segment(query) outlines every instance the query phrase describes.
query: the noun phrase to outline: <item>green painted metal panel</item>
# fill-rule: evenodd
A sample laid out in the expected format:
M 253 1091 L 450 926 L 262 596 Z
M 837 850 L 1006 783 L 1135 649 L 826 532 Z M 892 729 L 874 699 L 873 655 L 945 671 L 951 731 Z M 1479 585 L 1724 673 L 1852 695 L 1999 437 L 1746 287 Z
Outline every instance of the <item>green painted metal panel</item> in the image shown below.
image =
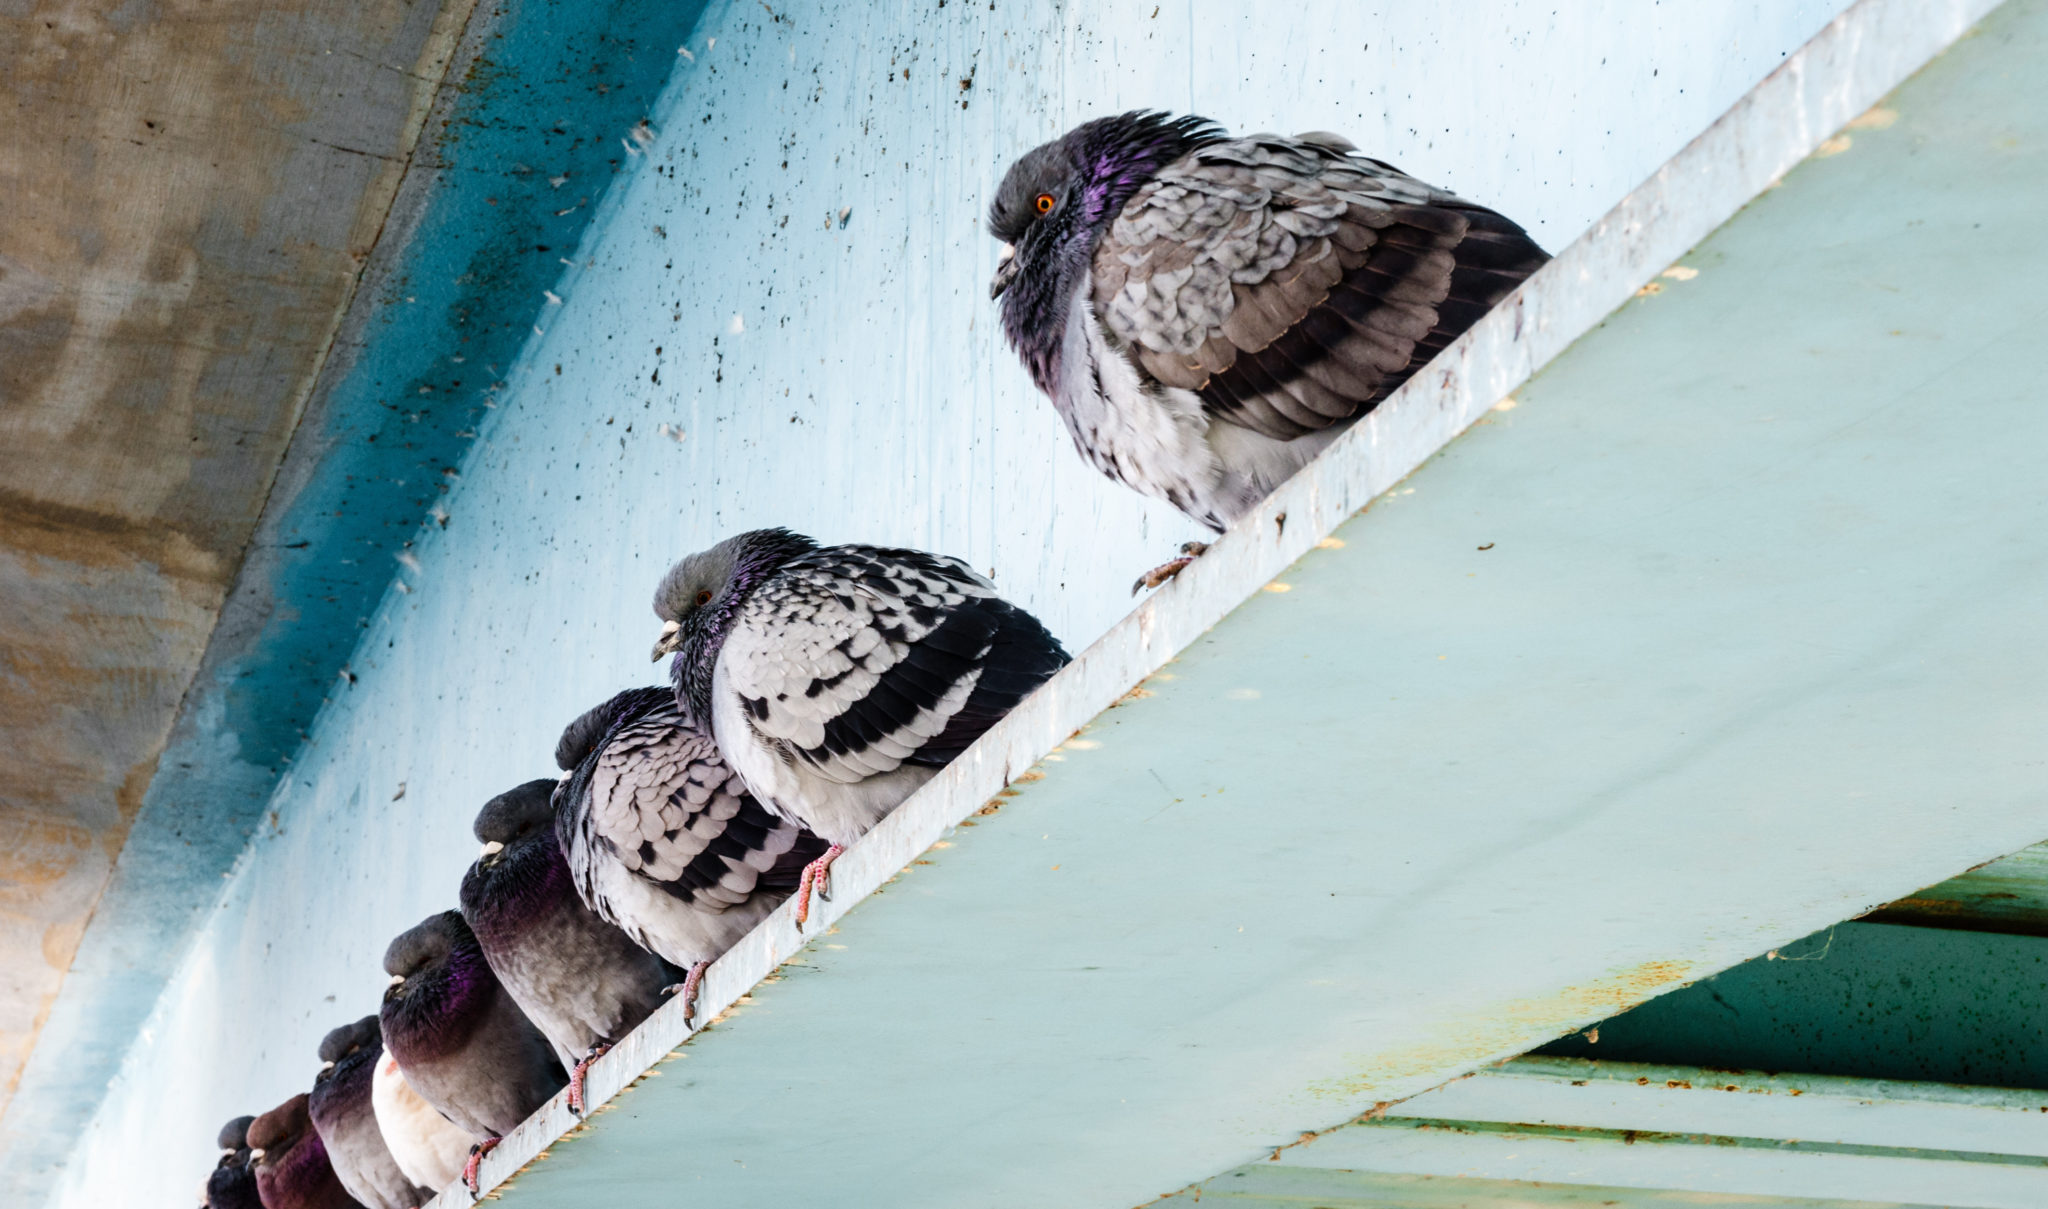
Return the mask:
M 1670 994 L 1546 1046 L 1543 1053 L 1589 1058 L 2037 1088 L 2048 1086 L 2048 938 L 1847 922 Z
M 1917 1209 L 1900 1203 L 1737 1195 L 1543 1182 L 1475 1179 L 1253 1164 L 1204 1183 L 1198 1194 L 1192 1191 L 1157 1202 L 1163 1206 L 1221 1205 L 1236 1209 L 1723 1209 L 1746 1206 L 1770 1206 L 1782 1209 Z
M 1867 919 L 1924 926 L 1999 932 L 2048 937 L 2048 844 L 2037 844 L 1951 879 L 1926 888 L 1873 912 Z

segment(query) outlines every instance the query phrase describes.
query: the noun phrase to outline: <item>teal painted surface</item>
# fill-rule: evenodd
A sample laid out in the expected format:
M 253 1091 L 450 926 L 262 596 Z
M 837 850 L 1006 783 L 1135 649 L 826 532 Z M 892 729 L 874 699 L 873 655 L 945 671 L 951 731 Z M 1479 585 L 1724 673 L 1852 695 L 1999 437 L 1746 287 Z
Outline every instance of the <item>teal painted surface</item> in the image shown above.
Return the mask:
M 828 1193 L 838 1205 L 1136 1204 L 1743 959 L 2040 838 L 2048 649 L 2035 640 L 2048 586 L 2038 535 L 2048 517 L 2036 452 L 2048 442 L 2033 340 L 2048 312 L 2030 280 L 2048 256 L 2037 200 L 2048 193 L 2048 5 L 2019 3 L 1899 91 L 1889 109 L 1792 174 L 1480 426 L 1313 553 L 1041 766 L 1044 774 L 851 913 L 833 934 L 510 1186 L 511 1205 L 771 1203 Z M 1674 1156 L 1668 1179 L 1777 1181 L 1773 1195 L 1880 1197 L 1908 1172 L 1944 1203 L 2042 1204 L 2038 1170 L 1964 1159 L 1694 1147 Z M 1548 1169 L 1626 1173 L 1634 1150 L 1549 1138 L 1488 1140 L 1416 1129 L 1375 1134 L 1388 1164 L 1430 1161 L 1448 1173 L 1540 1154 Z
M 1746 1206 L 1769 1206 L 1781 1209 L 1931 1209 L 1886 1202 L 1737 1195 L 1575 1184 L 1310 1169 L 1272 1165 L 1251 1165 L 1204 1183 L 1198 1197 L 1192 1192 L 1160 1200 L 1162 1206 L 1221 1205 L 1236 1209 L 1739 1209 Z
M 1918 891 L 1885 907 L 1867 918 L 1922 926 L 2002 932 L 2048 938 L 2048 844 L 2037 844 L 1959 876 Z
M 1849 922 L 1779 949 L 1780 959 L 1757 958 L 1598 1024 L 1598 1042 L 1576 1033 L 1544 1048 L 1547 1054 L 1603 1059 L 2034 1088 L 2048 1085 L 2048 938 Z
M 1280 1149 L 1265 1161 L 1225 1173 L 1166 1203 L 1189 1203 L 1245 1189 L 1259 1196 L 1296 1185 L 1321 1205 L 1377 1204 L 1383 1182 L 1413 1184 L 1433 1198 L 1469 1182 L 1477 1205 L 1502 1203 L 1508 1183 L 1530 1188 L 1525 1204 L 1583 1203 L 1570 1197 L 1602 1194 L 1618 1205 L 1661 1204 L 1676 1192 L 1770 1199 L 1770 1203 L 1902 1202 L 2002 1209 L 2033 1209 L 2048 1198 L 2048 1137 L 2039 1120 L 2046 1093 L 1807 1076 L 1769 1078 L 1702 1068 L 1523 1058 L 1461 1079 L 1375 1115 Z M 1364 1193 L 1356 1201 L 1343 1198 L 1352 1184 Z

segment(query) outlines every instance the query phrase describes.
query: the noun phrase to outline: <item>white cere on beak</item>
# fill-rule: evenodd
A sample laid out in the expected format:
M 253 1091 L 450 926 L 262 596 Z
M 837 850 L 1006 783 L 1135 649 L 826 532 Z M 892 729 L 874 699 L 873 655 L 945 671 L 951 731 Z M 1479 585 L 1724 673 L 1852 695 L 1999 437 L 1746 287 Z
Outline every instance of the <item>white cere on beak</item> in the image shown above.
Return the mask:
M 664 638 L 674 634 L 680 629 L 680 622 L 676 620 L 669 620 L 664 622 L 661 630 L 661 634 Z
M 503 851 L 505 846 L 502 842 L 492 841 L 482 845 L 479 855 L 479 859 L 484 859 Z
M 321 1070 L 323 1074 L 334 1070 L 337 1064 L 331 1061 L 323 1063 Z
M 266 1152 L 263 1148 L 254 1148 L 250 1150 L 250 1160 L 252 1163 L 260 1160 L 265 1156 Z
M 999 253 L 999 262 L 1007 262 L 1014 258 L 1016 253 L 1016 249 L 1014 245 L 1009 243 L 1005 243 L 1001 245 Z
M 402 985 L 405 981 L 405 975 L 393 975 L 388 985 L 391 987 L 396 987 Z

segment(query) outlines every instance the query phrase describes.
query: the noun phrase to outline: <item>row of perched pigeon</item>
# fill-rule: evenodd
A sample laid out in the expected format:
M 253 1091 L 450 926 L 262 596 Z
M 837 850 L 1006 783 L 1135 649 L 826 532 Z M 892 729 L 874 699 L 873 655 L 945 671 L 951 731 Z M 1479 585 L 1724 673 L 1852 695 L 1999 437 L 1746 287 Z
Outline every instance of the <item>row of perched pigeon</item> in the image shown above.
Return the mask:
M 262 1116 L 229 1123 L 206 1197 L 211 1209 L 411 1209 L 460 1176 L 474 1193 L 478 1158 L 562 1088 L 579 1114 L 587 1066 L 677 991 L 690 1013 L 704 968 L 792 894 L 800 927 L 836 856 L 1069 661 L 1055 637 L 961 561 L 909 550 L 818 544 L 784 530 L 758 530 L 683 559 L 662 579 L 653 604 L 662 626 L 652 657 L 671 656 L 671 686 L 626 690 L 568 724 L 554 753 L 562 778 L 530 781 L 489 800 L 473 825 L 483 850 L 460 884 L 460 909 L 434 915 L 390 943 L 382 1010 L 327 1035 L 314 1088 Z M 1166 500 L 1219 533 L 1420 367 L 1547 259 L 1513 222 L 1370 159 L 1333 134 L 1229 139 L 1207 121 L 1139 111 L 1088 123 L 1020 158 L 1002 181 L 988 223 L 1005 247 L 993 285 L 1009 338 L 1086 458 L 1111 477 Z M 1139 582 L 1156 586 L 1201 552 L 1194 544 Z

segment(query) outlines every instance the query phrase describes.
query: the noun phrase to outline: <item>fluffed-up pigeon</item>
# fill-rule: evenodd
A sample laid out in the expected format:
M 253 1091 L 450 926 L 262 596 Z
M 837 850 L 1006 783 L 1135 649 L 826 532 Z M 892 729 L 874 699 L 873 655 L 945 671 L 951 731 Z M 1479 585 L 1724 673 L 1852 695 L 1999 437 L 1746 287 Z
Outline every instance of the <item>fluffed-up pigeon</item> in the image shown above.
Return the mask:
M 1549 259 L 1519 226 L 1501 215 L 1362 155 L 1344 138 L 1324 132 L 1232 138 L 1206 119 L 1132 112 L 1091 121 L 1023 155 L 1008 170 L 990 208 L 989 229 L 1005 246 L 992 286 L 1009 341 L 1062 418 L 1080 454 L 1098 470 L 1220 532 L 1393 391 Z
M 834 857 L 965 749 L 1070 659 L 1059 643 L 1032 615 L 1000 598 L 991 583 L 957 559 L 908 550 L 859 545 L 825 547 L 785 529 L 764 529 L 741 534 L 676 563 L 657 589 L 653 608 L 664 623 L 653 656 L 675 653 L 670 673 L 680 705 L 699 726 L 710 726 L 722 756 L 763 806 L 827 839 L 833 846 L 807 870 L 798 891 L 799 922 Z
M 398 1167 L 381 1133 L 373 1107 L 372 1090 L 375 1067 L 383 1052 L 378 1016 L 371 1015 L 328 1032 L 318 1050 L 323 1066 L 309 1095 L 308 1111 L 337 1177 L 353 1198 L 371 1209 L 413 1209 L 431 1198 L 433 1190 L 415 1185 Z
M 473 933 L 458 911 L 437 913 L 391 941 L 383 962 L 391 980 L 380 1015 L 384 1042 L 421 1098 L 471 1134 L 477 1143 L 464 1170 L 464 1181 L 475 1192 L 478 1161 L 508 1132 L 565 1086 L 566 1075 L 547 1039 L 520 1010 L 493 973 Z
M 661 1005 L 664 988 L 680 982 L 683 975 L 593 912 L 580 897 L 556 834 L 553 778 L 530 781 L 490 800 L 479 813 L 472 828 L 483 849 L 460 884 L 461 910 L 499 982 L 553 1045 L 570 1072 L 570 1110 L 583 1112 L 583 1080 L 589 1064 Z
M 372 1100 L 380 1133 L 400 1169 L 413 1184 L 426 1189 L 444 1190 L 460 1176 L 474 1141 L 470 1134 L 431 1106 L 409 1085 L 394 1055 L 387 1048 L 378 1059 L 372 1085 Z
M 689 971 L 683 991 L 687 1019 L 704 969 L 796 889 L 806 866 L 826 852 L 825 842 L 802 827 L 766 811 L 721 758 L 710 734 L 689 723 L 670 688 L 652 687 L 626 691 L 581 715 L 564 730 L 555 759 L 568 773 L 556 794 L 555 828 L 577 891 L 585 903 L 638 944 Z
M 248 1129 L 256 1118 L 243 1115 L 226 1123 L 218 1135 L 218 1144 L 223 1153 L 207 1180 L 204 1202 L 208 1209 L 263 1209 L 247 1140 Z
M 303 1092 L 257 1118 L 250 1124 L 247 1136 L 261 1202 L 265 1209 L 361 1209 L 360 1203 L 351 1196 L 336 1175 L 321 1138 L 313 1126 L 308 1109 L 309 1096 Z

